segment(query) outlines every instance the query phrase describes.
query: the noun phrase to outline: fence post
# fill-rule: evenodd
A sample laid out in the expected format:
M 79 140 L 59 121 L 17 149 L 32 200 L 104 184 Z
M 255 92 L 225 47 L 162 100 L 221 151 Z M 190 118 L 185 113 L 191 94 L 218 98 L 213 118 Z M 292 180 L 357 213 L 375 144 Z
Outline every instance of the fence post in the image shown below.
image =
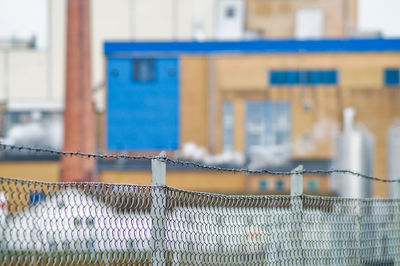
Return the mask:
M 293 234 L 294 250 L 297 255 L 296 257 L 300 257 L 300 260 L 296 260 L 296 264 L 300 262 L 300 265 L 304 265 L 305 260 L 303 256 L 303 229 L 302 231 L 303 223 L 303 205 L 301 196 L 303 193 L 303 175 L 300 173 L 295 173 L 291 175 L 290 181 L 291 201 L 291 209 L 293 213 Z M 299 172 L 303 170 L 303 166 L 299 164 L 299 166 L 292 170 L 292 172 Z
M 166 154 L 164 150 L 159 154 L 158 158 L 152 159 L 151 163 L 152 171 L 152 186 L 159 186 L 156 188 L 152 188 L 151 191 L 152 199 L 150 216 L 152 221 L 150 246 L 152 254 L 151 257 L 152 265 L 166 265 L 166 244 L 165 237 L 166 215 L 166 190 L 163 188 L 166 184 L 166 161 L 162 158 L 166 158 Z

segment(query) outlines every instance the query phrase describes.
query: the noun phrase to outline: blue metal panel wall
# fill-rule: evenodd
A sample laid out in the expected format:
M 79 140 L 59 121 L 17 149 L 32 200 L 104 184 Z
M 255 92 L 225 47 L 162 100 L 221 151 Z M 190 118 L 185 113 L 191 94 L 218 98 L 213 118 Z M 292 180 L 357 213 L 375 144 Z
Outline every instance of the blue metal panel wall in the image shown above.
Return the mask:
M 178 111 L 179 101 L 178 82 L 179 79 L 178 58 L 156 58 L 154 61 L 154 80 L 146 81 L 138 81 L 134 80 L 134 63 L 132 58 L 116 58 L 108 57 L 107 76 L 108 80 L 106 124 L 107 140 L 107 150 L 157 150 L 164 149 L 169 150 L 178 148 L 178 143 L 179 135 L 178 130 L 179 126 Z

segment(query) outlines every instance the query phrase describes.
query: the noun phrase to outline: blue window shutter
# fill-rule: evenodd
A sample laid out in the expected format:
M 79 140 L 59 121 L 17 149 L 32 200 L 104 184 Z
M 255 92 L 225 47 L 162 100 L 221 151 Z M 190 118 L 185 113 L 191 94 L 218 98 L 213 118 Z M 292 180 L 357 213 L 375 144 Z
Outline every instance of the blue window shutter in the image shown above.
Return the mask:
M 399 69 L 385 69 L 384 76 L 385 87 L 386 86 L 392 87 L 397 86 L 399 86 L 400 85 L 400 81 L 399 75 L 400 77 L 400 73 Z
M 278 79 L 277 75 L 278 76 L 276 71 L 271 71 L 269 77 L 269 81 L 270 85 L 273 85 L 277 84 L 278 80 Z
M 330 84 L 330 72 L 328 71 L 321 71 L 321 84 Z
M 271 71 L 270 74 L 270 85 L 282 85 L 287 83 L 286 75 L 285 71 Z
M 286 72 L 287 76 L 287 84 L 292 85 L 300 84 L 299 83 L 299 71 L 288 71 Z
M 310 71 L 310 84 L 312 85 L 316 85 L 320 83 L 321 81 L 321 71 Z
M 273 85 L 281 85 L 279 86 L 286 85 L 337 85 L 337 70 L 303 70 L 299 71 L 295 70 L 277 71 L 270 71 L 270 84 Z
M 331 80 L 333 85 L 336 85 L 337 83 L 337 71 L 335 70 L 331 70 Z
M 310 84 L 310 71 L 306 71 L 302 70 L 304 71 L 299 71 L 299 84 L 305 85 Z

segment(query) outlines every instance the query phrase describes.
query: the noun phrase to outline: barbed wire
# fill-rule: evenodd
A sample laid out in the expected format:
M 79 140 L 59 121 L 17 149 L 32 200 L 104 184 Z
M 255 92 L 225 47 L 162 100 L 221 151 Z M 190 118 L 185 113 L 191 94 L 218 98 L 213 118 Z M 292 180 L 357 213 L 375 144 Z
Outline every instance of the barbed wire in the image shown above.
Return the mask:
M 167 163 L 188 167 L 192 167 L 214 171 L 238 173 L 255 174 L 283 175 L 306 174 L 319 175 L 342 174 L 348 174 L 374 181 L 389 183 L 400 183 L 400 179 L 386 179 L 368 175 L 349 170 L 341 169 L 319 170 L 311 170 L 307 169 L 292 171 L 274 171 L 266 169 L 259 169 L 235 168 L 220 167 L 220 166 L 204 164 L 200 162 L 183 160 L 178 158 L 170 158 L 167 156 L 159 156 L 161 155 L 153 156 L 140 155 L 118 154 L 104 154 L 76 152 L 63 151 L 46 148 L 42 148 L 5 144 L 0 142 L 0 147 L 5 150 L 9 150 L 26 151 L 38 153 L 48 153 L 61 156 L 75 156 L 84 158 L 103 159 L 111 159 L 118 160 L 116 159 L 137 160 L 153 160 L 153 159 L 165 161 Z

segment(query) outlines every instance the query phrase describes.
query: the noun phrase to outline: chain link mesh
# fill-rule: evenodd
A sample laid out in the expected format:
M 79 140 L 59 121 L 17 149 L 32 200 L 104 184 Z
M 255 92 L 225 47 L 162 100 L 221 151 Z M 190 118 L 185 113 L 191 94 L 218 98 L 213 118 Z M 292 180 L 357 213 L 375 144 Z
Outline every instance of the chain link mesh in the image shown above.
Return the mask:
M 186 191 L 165 187 L 92 183 L 47 183 L 0 178 L 0 240 L 0 265 L 90 265 L 128 265 L 291 265 L 370 265 L 400 263 L 400 201 L 385 199 L 351 199 L 309 196 L 234 196 Z

